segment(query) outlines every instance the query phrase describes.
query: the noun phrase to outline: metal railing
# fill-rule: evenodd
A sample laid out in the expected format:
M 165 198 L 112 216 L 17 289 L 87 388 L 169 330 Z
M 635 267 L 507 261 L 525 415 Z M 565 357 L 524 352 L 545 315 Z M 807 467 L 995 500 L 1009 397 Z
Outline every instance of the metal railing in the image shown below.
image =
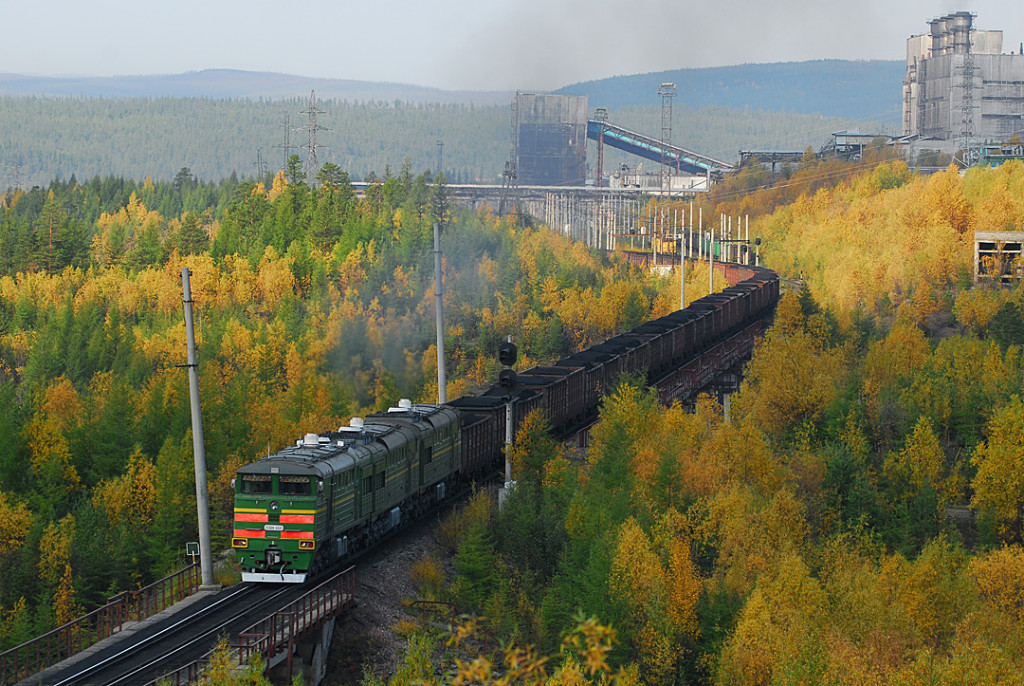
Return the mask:
M 239 663 L 247 663 L 250 656 L 257 653 L 261 656 L 267 666 L 275 656 L 286 650 L 288 663 L 286 677 L 291 678 L 291 664 L 295 639 L 301 635 L 320 626 L 354 603 L 355 572 L 353 566 L 339 573 L 273 614 L 254 624 L 239 634 Z
M 0 654 L 0 684 L 8 684 L 37 673 L 64 660 L 121 630 L 125 622 L 142 620 L 159 612 L 195 592 L 200 584 L 199 564 L 194 564 L 139 590 L 123 592 L 109 599 L 106 605 L 36 638 Z
M 306 633 L 319 627 L 354 604 L 355 566 L 346 569 L 311 590 L 285 607 L 255 623 L 240 633 L 237 644 L 229 646 L 229 650 L 237 650 L 238 665 L 248 665 L 258 656 L 265 668 L 269 668 L 274 658 L 283 653 L 287 655 L 286 678 L 291 679 L 295 640 Z M 150 684 L 174 686 L 183 686 L 197 682 L 205 665 L 209 662 L 210 652 L 201 659 L 165 674 Z
M 194 593 L 200 585 L 200 564 L 194 564 L 139 590 L 123 592 L 109 599 L 108 604 L 123 601 L 126 609 L 126 621 L 139 621 L 158 613 Z

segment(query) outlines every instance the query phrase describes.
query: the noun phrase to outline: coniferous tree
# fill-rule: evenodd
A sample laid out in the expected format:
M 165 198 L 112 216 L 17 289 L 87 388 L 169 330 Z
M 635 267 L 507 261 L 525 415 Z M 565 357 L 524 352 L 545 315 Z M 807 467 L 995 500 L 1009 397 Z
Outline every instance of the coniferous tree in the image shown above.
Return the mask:
M 204 226 L 200 224 L 198 217 L 190 212 L 182 217 L 181 224 L 176 243 L 181 253 L 189 255 L 205 252 L 209 246 L 209 236 Z

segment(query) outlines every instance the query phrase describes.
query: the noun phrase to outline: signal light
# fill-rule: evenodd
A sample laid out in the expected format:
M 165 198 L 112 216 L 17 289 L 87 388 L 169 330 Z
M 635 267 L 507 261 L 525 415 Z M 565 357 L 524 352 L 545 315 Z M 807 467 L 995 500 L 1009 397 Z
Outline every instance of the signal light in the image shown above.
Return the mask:
M 315 546 L 315 542 L 312 540 L 300 540 L 298 545 L 299 549 L 304 550 L 312 550 Z
M 247 548 L 248 544 L 248 538 L 232 538 L 232 547 L 237 548 Z
M 517 379 L 516 371 L 509 369 L 504 369 L 499 374 L 499 385 L 506 390 L 511 391 L 515 387 Z
M 502 365 L 510 367 L 516 363 L 517 357 L 517 348 L 514 343 L 509 341 L 504 343 L 499 347 L 498 354 L 499 361 Z

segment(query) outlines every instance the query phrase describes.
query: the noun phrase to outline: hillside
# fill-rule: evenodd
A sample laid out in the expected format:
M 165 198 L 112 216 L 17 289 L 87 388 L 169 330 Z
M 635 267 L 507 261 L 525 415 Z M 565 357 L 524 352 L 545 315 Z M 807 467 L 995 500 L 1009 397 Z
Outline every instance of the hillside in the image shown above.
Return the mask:
M 0 95 L 31 96 L 35 95 L 118 98 L 237 98 L 281 100 L 307 94 L 314 89 L 320 97 L 357 102 L 398 100 L 415 103 L 451 103 L 491 105 L 508 103 L 512 96 L 511 92 L 450 91 L 407 84 L 385 83 L 343 79 L 327 79 L 268 72 L 256 72 L 228 69 L 208 69 L 202 71 L 168 75 L 139 75 L 104 77 L 70 76 L 32 76 L 0 73 Z
M 836 116 L 870 120 L 881 124 L 898 122 L 900 114 L 901 84 L 905 74 L 905 64 L 900 61 L 871 61 L 817 60 L 794 63 L 751 64 L 699 69 L 681 69 L 609 78 L 570 85 L 554 92 L 569 95 L 589 94 L 591 107 L 619 108 L 661 102 L 656 94 L 660 82 L 675 82 L 679 90 L 674 104 L 694 107 L 708 105 Z
M 659 84 L 669 80 L 679 86 L 676 104 L 687 106 L 717 105 L 758 110 L 797 112 L 886 121 L 897 121 L 904 67 L 901 61 L 820 60 L 794 63 L 747 64 L 710 68 L 686 68 L 641 74 L 622 75 L 567 85 L 553 92 L 558 94 L 589 95 L 591 107 L 617 108 L 660 104 L 656 92 Z M 124 98 L 235 98 L 281 100 L 304 96 L 314 89 L 321 98 L 352 102 L 388 102 L 462 104 L 507 106 L 515 93 L 504 91 L 450 91 L 407 84 L 314 78 L 286 74 L 225 69 L 210 69 L 173 75 L 140 75 L 107 77 L 33 76 L 0 73 L 0 95 Z

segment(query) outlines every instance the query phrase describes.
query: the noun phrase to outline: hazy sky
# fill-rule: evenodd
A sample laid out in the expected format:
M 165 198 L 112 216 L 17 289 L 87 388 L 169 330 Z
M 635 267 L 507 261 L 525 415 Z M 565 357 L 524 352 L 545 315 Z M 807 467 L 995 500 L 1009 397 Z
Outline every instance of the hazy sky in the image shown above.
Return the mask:
M 1024 3 L 1020 0 L 861 0 L 852 3 L 833 0 L 369 0 L 311 0 L 295 3 L 261 0 L 176 0 L 168 2 L 109 0 L 52 0 L 35 4 L 20 0 L 0 0 L 0 72 L 40 75 L 112 75 L 171 74 L 214 68 L 272 71 L 306 76 L 406 83 L 450 89 L 497 90 L 548 90 L 575 82 L 611 76 L 689 67 L 819 59 L 904 59 L 906 38 L 927 31 L 927 20 L 965 9 L 976 14 L 975 27 L 1004 30 L 1004 52 L 1016 51 L 1024 37 Z

